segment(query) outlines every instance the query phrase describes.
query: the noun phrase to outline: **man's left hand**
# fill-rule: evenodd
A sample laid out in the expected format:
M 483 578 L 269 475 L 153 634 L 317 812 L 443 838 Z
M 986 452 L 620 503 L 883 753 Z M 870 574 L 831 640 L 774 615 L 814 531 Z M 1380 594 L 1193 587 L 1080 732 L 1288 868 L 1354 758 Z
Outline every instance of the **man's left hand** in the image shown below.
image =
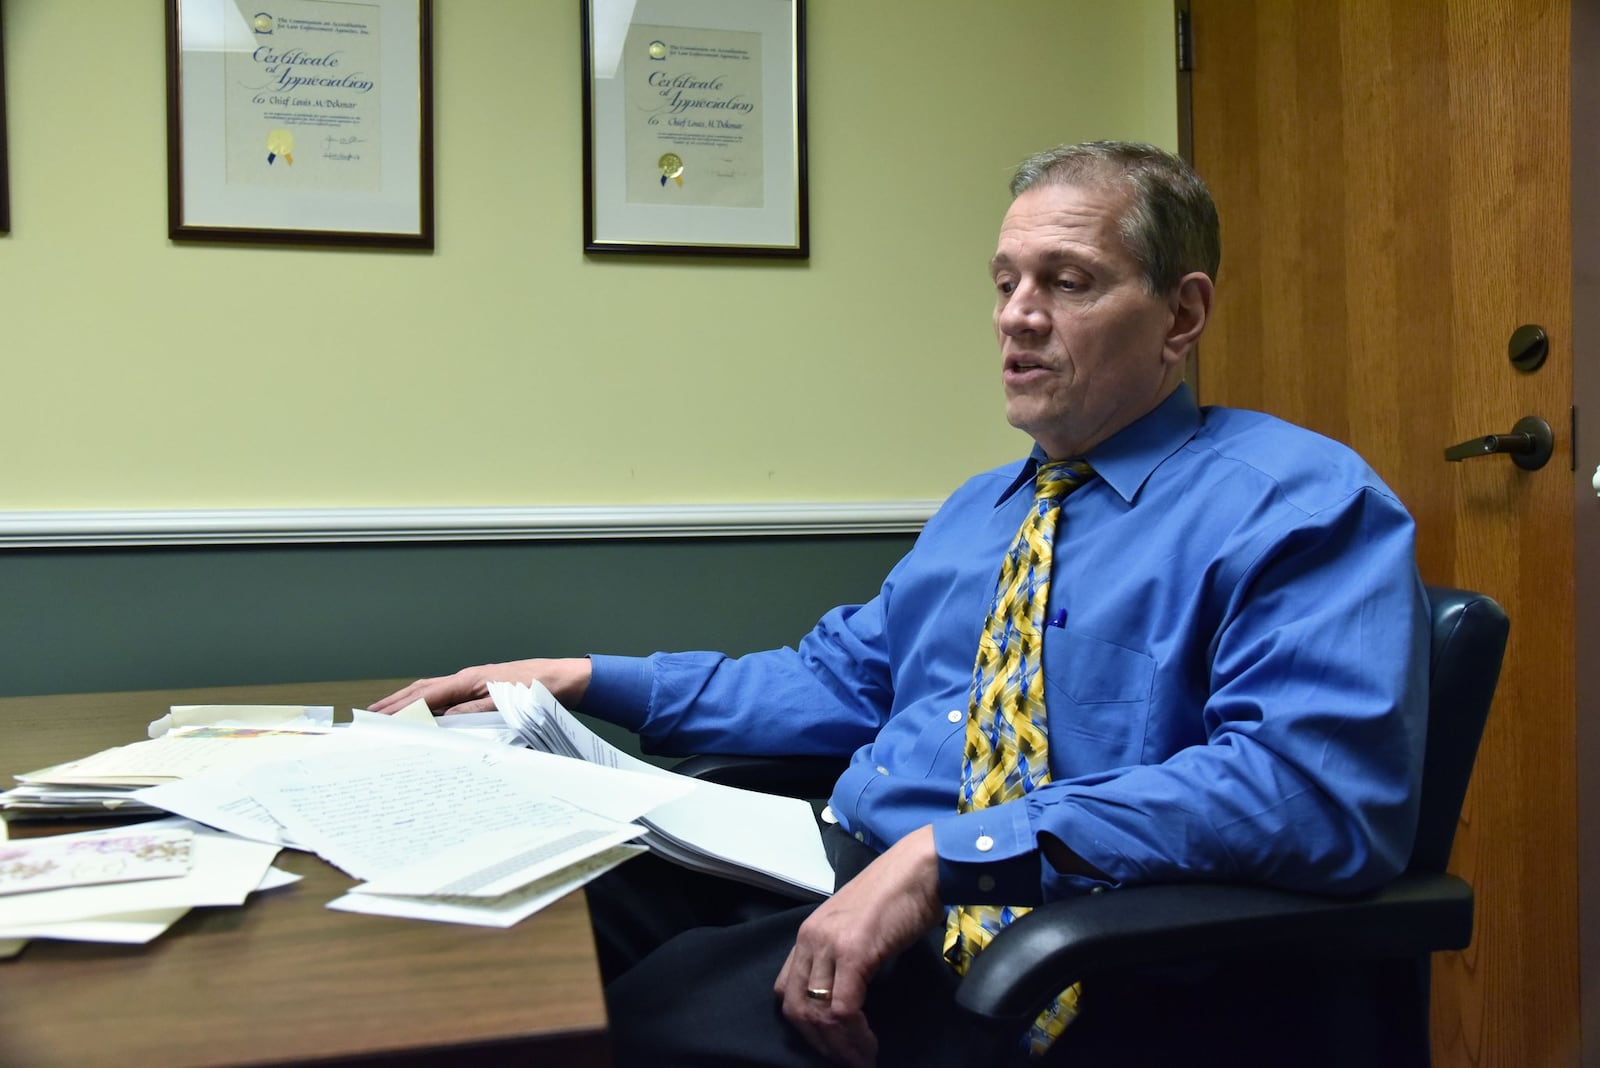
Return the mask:
M 926 826 L 902 839 L 836 892 L 801 925 L 796 942 L 775 983 L 775 993 L 782 999 L 784 1015 L 818 1051 L 841 1063 L 863 1068 L 876 1062 L 877 1042 L 863 1012 L 868 984 L 883 964 L 915 941 L 942 917 L 944 910 L 938 895 L 938 871 L 932 826 Z

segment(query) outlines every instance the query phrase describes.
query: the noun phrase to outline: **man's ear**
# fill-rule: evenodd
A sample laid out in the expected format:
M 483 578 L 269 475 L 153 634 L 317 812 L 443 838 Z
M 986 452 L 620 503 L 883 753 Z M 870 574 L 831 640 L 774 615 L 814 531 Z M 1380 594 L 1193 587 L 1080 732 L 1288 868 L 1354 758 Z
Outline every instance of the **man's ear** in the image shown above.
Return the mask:
M 1209 276 L 1201 272 L 1194 272 L 1184 276 L 1173 290 L 1169 301 L 1172 314 L 1172 321 L 1167 333 L 1164 355 L 1175 363 L 1183 361 L 1196 343 L 1208 323 L 1214 296 L 1214 283 Z

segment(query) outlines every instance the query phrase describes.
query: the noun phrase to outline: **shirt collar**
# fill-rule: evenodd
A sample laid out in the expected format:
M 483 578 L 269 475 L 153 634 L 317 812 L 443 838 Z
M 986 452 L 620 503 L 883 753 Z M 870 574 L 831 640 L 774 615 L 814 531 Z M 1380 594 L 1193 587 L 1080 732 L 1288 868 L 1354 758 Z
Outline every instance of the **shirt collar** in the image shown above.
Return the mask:
M 1130 505 L 1138 491 L 1160 463 L 1184 446 L 1198 432 L 1201 422 L 1200 411 L 1186 383 L 1181 384 L 1156 408 L 1097 446 L 1085 457 L 1099 476 Z M 1038 466 L 1048 459 L 1042 448 L 1036 445 L 1016 476 L 1003 490 L 996 501 L 997 507 L 1023 486 L 1033 483 Z

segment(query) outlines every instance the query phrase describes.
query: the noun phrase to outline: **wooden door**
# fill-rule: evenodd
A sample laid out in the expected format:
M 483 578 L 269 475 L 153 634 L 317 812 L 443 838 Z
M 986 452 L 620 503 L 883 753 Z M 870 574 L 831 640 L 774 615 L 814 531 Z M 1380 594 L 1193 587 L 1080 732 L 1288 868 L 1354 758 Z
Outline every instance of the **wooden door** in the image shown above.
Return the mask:
M 1349 443 L 1369 459 L 1412 510 L 1419 524 L 1419 562 L 1426 580 L 1487 591 L 1505 605 L 1512 622 L 1507 660 L 1456 840 L 1451 866 L 1476 887 L 1477 917 L 1472 947 L 1434 960 L 1433 1038 L 1437 1065 L 1574 1065 L 1578 1063 L 1578 904 L 1572 559 L 1573 487 L 1569 414 L 1573 396 L 1568 124 L 1569 0 L 1192 0 L 1191 156 L 1220 203 L 1224 250 L 1216 316 L 1201 346 L 1197 378 L 1203 402 L 1265 409 Z M 1509 429 L 1524 415 L 1541 415 L 1556 431 L 1555 458 L 1533 473 L 1498 455 L 1448 464 L 1445 446 Z M 1540 324 L 1551 336 L 1550 358 L 1537 372 L 1519 372 L 1508 361 L 1507 341 L 1521 324 Z

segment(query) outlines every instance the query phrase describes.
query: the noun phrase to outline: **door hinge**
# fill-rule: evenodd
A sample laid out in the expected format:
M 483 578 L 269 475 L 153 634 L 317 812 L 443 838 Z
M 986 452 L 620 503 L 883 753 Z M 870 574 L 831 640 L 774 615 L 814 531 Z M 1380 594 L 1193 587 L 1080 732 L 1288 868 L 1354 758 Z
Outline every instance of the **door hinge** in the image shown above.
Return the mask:
M 1193 68 L 1193 42 L 1192 17 L 1189 11 L 1178 11 L 1176 15 L 1176 55 L 1178 72 L 1190 72 Z

